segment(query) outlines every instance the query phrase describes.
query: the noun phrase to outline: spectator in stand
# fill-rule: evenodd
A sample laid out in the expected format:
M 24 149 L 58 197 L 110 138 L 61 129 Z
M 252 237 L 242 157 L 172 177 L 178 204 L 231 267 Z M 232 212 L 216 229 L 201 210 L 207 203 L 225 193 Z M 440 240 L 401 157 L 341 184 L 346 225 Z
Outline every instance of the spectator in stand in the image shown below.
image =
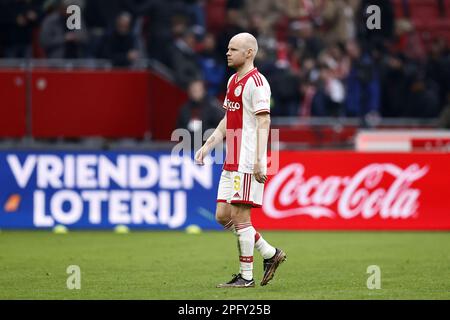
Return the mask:
M 428 81 L 434 81 L 438 87 L 439 93 L 439 104 L 442 108 L 447 102 L 447 94 L 450 90 L 450 54 L 447 41 L 443 38 L 437 38 L 432 41 L 426 69 L 427 77 Z
M 4 45 L 5 57 L 10 58 L 30 58 L 32 55 L 32 42 L 33 30 L 37 25 L 41 16 L 42 1 L 18 0 L 11 0 L 9 1 L 5 1 L 3 5 L 4 7 L 0 9 L 2 11 L 4 32 Z
M 71 30 L 67 29 L 66 23 L 68 15 L 67 13 L 67 7 L 72 4 L 78 4 L 78 2 L 67 0 L 65 0 L 60 3 L 57 10 L 44 18 L 41 31 L 40 38 L 41 45 L 45 52 L 46 58 L 57 59 L 55 58 L 65 59 L 83 58 L 85 53 L 85 46 L 87 42 L 87 37 L 86 28 L 83 22 L 80 30 Z
M 404 117 L 423 118 L 437 118 L 439 115 L 439 104 L 437 87 L 435 86 L 433 82 L 426 82 L 423 74 L 417 73 L 414 77 L 412 81 L 409 86 L 405 101 L 406 107 L 405 112 L 403 115 Z
M 189 100 L 181 107 L 177 122 L 177 128 L 184 128 L 189 130 L 193 137 L 194 134 L 200 134 L 203 138 L 203 134 L 207 129 L 215 128 L 223 117 L 225 112 L 220 103 L 214 98 L 208 95 L 207 95 L 204 84 L 202 80 L 194 80 L 188 84 L 188 92 Z M 192 138 L 191 140 L 192 144 L 194 141 Z M 190 147 L 194 147 L 193 143 Z
M 175 41 L 172 51 L 172 60 L 171 64 L 173 68 L 175 79 L 178 85 L 185 89 L 187 88 L 189 83 L 196 79 L 201 78 L 201 68 L 198 61 L 198 57 L 195 51 L 196 45 L 196 38 L 194 33 L 190 30 L 186 29 L 182 33 Z
M 319 76 L 319 72 L 318 68 L 316 64 L 316 60 L 312 58 L 303 60 L 301 64 L 300 75 L 300 110 L 299 115 L 302 117 L 308 117 L 312 115 L 312 103 L 317 91 L 316 84 Z
M 120 13 L 125 11 L 130 12 L 134 12 L 133 0 L 87 0 L 83 14 L 85 19 L 87 30 L 89 34 L 88 53 L 89 57 L 96 57 L 101 55 L 100 49 L 102 50 L 101 45 L 108 33 L 115 29 L 115 25 L 116 19 Z
M 206 0 L 185 0 L 186 4 L 186 11 L 188 15 L 192 17 L 192 28 L 196 34 L 201 36 L 205 35 L 206 31 L 206 14 L 205 12 Z
M 336 0 L 332 1 L 325 1 L 322 14 L 323 24 L 323 40 L 329 45 L 339 42 L 341 43 L 345 43 L 350 40 L 354 40 L 356 37 L 356 24 L 355 26 L 356 15 L 359 9 L 360 0 Z
M 319 38 L 312 22 L 308 20 L 302 21 L 295 21 L 290 24 L 290 35 L 288 41 L 291 47 L 299 51 L 302 59 L 306 59 L 311 57 L 315 58 L 319 56 L 320 52 L 324 49 L 323 41 Z
M 331 68 L 325 64 L 320 66 L 319 80 L 316 86 L 317 90 L 312 102 L 312 115 L 317 116 L 332 116 L 336 117 L 343 115 L 343 104 L 345 97 L 345 89 L 341 81 L 335 77 Z
M 136 62 L 140 55 L 137 46 L 137 37 L 132 33 L 131 29 L 132 17 L 130 13 L 126 12 L 122 12 L 116 19 L 116 27 L 112 34 L 107 36 L 103 43 L 102 57 L 112 61 L 113 66 L 118 67 L 126 67 L 131 66 Z
M 423 41 L 421 39 L 415 30 L 414 26 L 410 20 L 404 19 L 398 19 L 395 24 L 395 39 L 393 50 L 395 51 L 404 53 L 406 57 L 413 60 L 417 60 L 421 62 L 425 62 L 427 55 Z
M 214 35 L 207 33 L 203 40 L 203 47 L 201 53 L 200 51 L 199 59 L 202 70 L 203 78 L 205 81 L 208 95 L 212 96 L 216 96 L 223 90 L 222 85 L 224 80 L 226 68 L 224 63 L 225 57 L 218 55 L 216 49 L 216 41 Z
M 263 47 L 259 37 L 263 35 L 273 34 L 275 26 L 280 18 L 281 19 L 284 11 L 282 1 L 264 0 L 247 0 L 245 3 L 245 16 L 250 17 L 249 26 L 249 31 L 257 38 L 259 47 Z M 252 27 L 252 25 L 257 27 Z
M 150 59 L 154 59 L 169 67 L 171 66 L 171 54 L 173 39 L 172 31 L 173 3 L 172 1 L 158 0 L 141 0 L 136 12 L 144 17 L 145 22 L 143 28 L 144 36 L 146 39 L 146 44 L 147 54 Z
M 364 119 L 368 116 L 378 114 L 380 107 L 380 83 L 378 71 L 375 68 L 371 56 L 366 52 L 362 52 L 360 46 L 354 41 L 349 41 L 346 46 L 347 52 L 351 60 L 350 70 L 346 80 L 346 94 L 345 115 L 351 117 L 359 117 Z
M 446 129 L 450 129 L 450 92 L 448 92 L 447 95 L 447 103 L 444 107 L 439 117 L 439 126 L 442 128 Z
M 275 58 L 277 47 L 277 42 L 273 28 L 275 27 L 269 25 L 265 15 L 257 10 L 256 11 L 248 15 L 249 18 L 247 26 L 248 32 L 255 36 L 258 42 L 258 46 L 260 51 L 265 53 L 261 59 L 258 54 L 257 58 L 260 62 L 262 59 L 266 60 L 270 59 L 271 60 Z
M 350 61 L 349 57 L 345 55 L 345 50 L 341 43 L 334 43 L 323 50 L 319 57 L 319 61 L 329 67 L 333 74 L 333 76 L 342 81 L 347 77 L 349 72 L 350 66 Z
M 382 106 L 381 113 L 383 117 L 400 117 L 404 112 L 405 104 L 404 100 L 407 94 L 408 78 L 409 69 L 407 60 L 405 56 L 401 54 L 388 54 L 383 63 L 381 71 L 382 97 Z
M 228 52 L 228 45 L 231 38 L 238 33 L 245 32 L 244 24 L 242 18 L 242 12 L 233 7 L 229 7 L 226 11 L 226 15 L 225 26 L 222 31 L 218 34 L 216 38 L 217 42 L 217 54 L 224 57 L 224 52 Z M 226 68 L 226 72 L 221 87 L 222 94 L 226 91 L 227 83 L 228 79 L 233 75 L 234 71 L 230 68 Z M 237 4 L 231 4 L 234 5 L 239 5 Z
M 230 9 L 242 11 L 244 9 L 246 0 L 227 0 L 226 3 L 226 7 L 229 11 Z
M 446 15 L 446 9 L 445 0 L 436 0 L 436 4 L 439 12 L 440 17 L 445 17 Z M 403 15 L 408 18 L 411 17 L 410 8 L 410 1 L 408 0 L 402 0 L 402 5 Z
M 290 22 L 305 20 L 313 21 L 316 25 L 321 23 L 321 15 L 323 11 L 323 7 L 327 0 L 280 0 L 285 13 L 289 18 Z
M 299 112 L 300 90 L 299 92 L 300 84 L 300 80 L 298 74 L 294 73 L 288 58 L 287 50 L 282 50 L 278 55 L 277 59 L 274 64 L 267 74 L 271 86 L 273 105 L 270 113 L 274 116 L 298 116 Z

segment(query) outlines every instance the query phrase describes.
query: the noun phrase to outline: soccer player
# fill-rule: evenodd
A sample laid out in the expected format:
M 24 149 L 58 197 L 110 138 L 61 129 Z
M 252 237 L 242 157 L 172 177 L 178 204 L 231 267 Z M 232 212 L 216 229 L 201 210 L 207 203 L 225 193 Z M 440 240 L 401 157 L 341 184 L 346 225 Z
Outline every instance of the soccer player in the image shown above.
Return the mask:
M 286 255 L 283 251 L 270 245 L 252 226 L 250 215 L 252 207 L 261 207 L 263 196 L 264 184 L 267 178 L 267 146 L 270 124 L 270 87 L 266 79 L 254 66 L 254 60 L 258 50 L 257 41 L 254 36 L 248 33 L 239 33 L 230 40 L 226 55 L 228 66 L 233 68 L 237 71 L 228 81 L 227 92 L 223 107 L 227 110 L 225 115 L 213 133 L 196 153 L 195 158 L 196 163 L 202 165 L 204 158 L 215 146 L 226 138 L 226 157 L 218 189 L 216 219 L 225 229 L 234 231 L 238 238 L 238 242 L 240 265 L 240 273 L 233 276 L 231 281 L 218 285 L 219 288 L 230 287 L 255 287 L 253 276 L 253 258 L 254 246 L 260 252 L 264 259 L 264 275 L 260 284 L 264 286 L 272 279 L 276 270 L 281 262 L 285 261 Z

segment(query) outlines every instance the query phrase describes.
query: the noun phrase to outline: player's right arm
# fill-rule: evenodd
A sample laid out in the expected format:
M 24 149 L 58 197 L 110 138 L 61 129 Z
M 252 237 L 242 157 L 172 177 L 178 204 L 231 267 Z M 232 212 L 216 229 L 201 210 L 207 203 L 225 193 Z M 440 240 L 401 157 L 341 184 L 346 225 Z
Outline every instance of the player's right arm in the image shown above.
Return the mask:
M 225 137 L 226 133 L 226 113 L 223 119 L 222 119 L 216 128 L 213 133 L 207 140 L 203 146 L 196 152 L 195 157 L 195 163 L 200 165 L 204 165 L 204 161 L 203 163 L 204 158 L 218 143 L 222 142 Z
M 204 165 L 203 161 L 205 156 L 209 154 L 209 153 L 218 143 L 222 142 L 226 135 L 226 125 L 227 123 L 226 112 L 224 118 L 220 122 L 211 136 L 207 140 L 203 146 L 196 152 L 194 159 L 195 163 L 200 165 Z M 223 104 L 223 108 L 227 111 L 227 98 L 225 95 L 225 99 Z M 227 92 L 231 81 L 233 77 L 232 75 L 228 80 L 227 85 Z

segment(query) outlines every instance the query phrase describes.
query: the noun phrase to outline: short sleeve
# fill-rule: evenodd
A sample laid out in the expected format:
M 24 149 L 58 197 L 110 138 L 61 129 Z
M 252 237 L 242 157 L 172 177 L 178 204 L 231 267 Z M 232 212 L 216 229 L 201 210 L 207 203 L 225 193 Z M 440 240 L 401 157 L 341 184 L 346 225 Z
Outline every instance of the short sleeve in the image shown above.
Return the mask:
M 270 113 L 270 97 L 271 95 L 269 87 L 266 85 L 262 85 L 260 86 L 255 86 L 253 91 L 252 98 L 252 102 L 253 110 L 254 114 L 258 114 L 261 113 L 266 112 Z

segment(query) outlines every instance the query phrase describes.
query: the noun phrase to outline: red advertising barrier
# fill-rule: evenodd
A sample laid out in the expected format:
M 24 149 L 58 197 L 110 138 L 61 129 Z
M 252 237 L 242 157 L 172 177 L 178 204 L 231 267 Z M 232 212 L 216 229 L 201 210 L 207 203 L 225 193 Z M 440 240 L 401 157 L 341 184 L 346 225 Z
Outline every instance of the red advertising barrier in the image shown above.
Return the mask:
M 19 138 L 25 136 L 26 132 L 26 76 L 24 71 L 14 70 L 2 70 L 0 73 L 0 137 L 10 137 Z
M 53 70 L 34 70 L 32 76 L 32 117 L 33 121 L 32 130 L 33 136 L 38 138 L 99 136 L 112 138 L 129 137 L 142 138 L 150 129 L 150 100 L 149 73 L 145 71 L 88 71 L 79 70 L 70 72 Z
M 278 172 L 269 178 L 266 184 L 262 209 L 254 209 L 252 220 L 255 227 L 260 229 L 325 230 L 450 230 L 450 153 L 397 153 L 317 152 L 287 152 L 279 153 L 280 165 Z
M 188 98 L 187 94 L 177 86 L 154 73 L 150 73 L 150 99 L 152 107 L 151 110 L 151 128 L 152 138 L 155 140 L 163 140 L 170 141 L 172 132 L 176 129 L 176 125 L 180 110 L 183 104 L 187 102 Z

